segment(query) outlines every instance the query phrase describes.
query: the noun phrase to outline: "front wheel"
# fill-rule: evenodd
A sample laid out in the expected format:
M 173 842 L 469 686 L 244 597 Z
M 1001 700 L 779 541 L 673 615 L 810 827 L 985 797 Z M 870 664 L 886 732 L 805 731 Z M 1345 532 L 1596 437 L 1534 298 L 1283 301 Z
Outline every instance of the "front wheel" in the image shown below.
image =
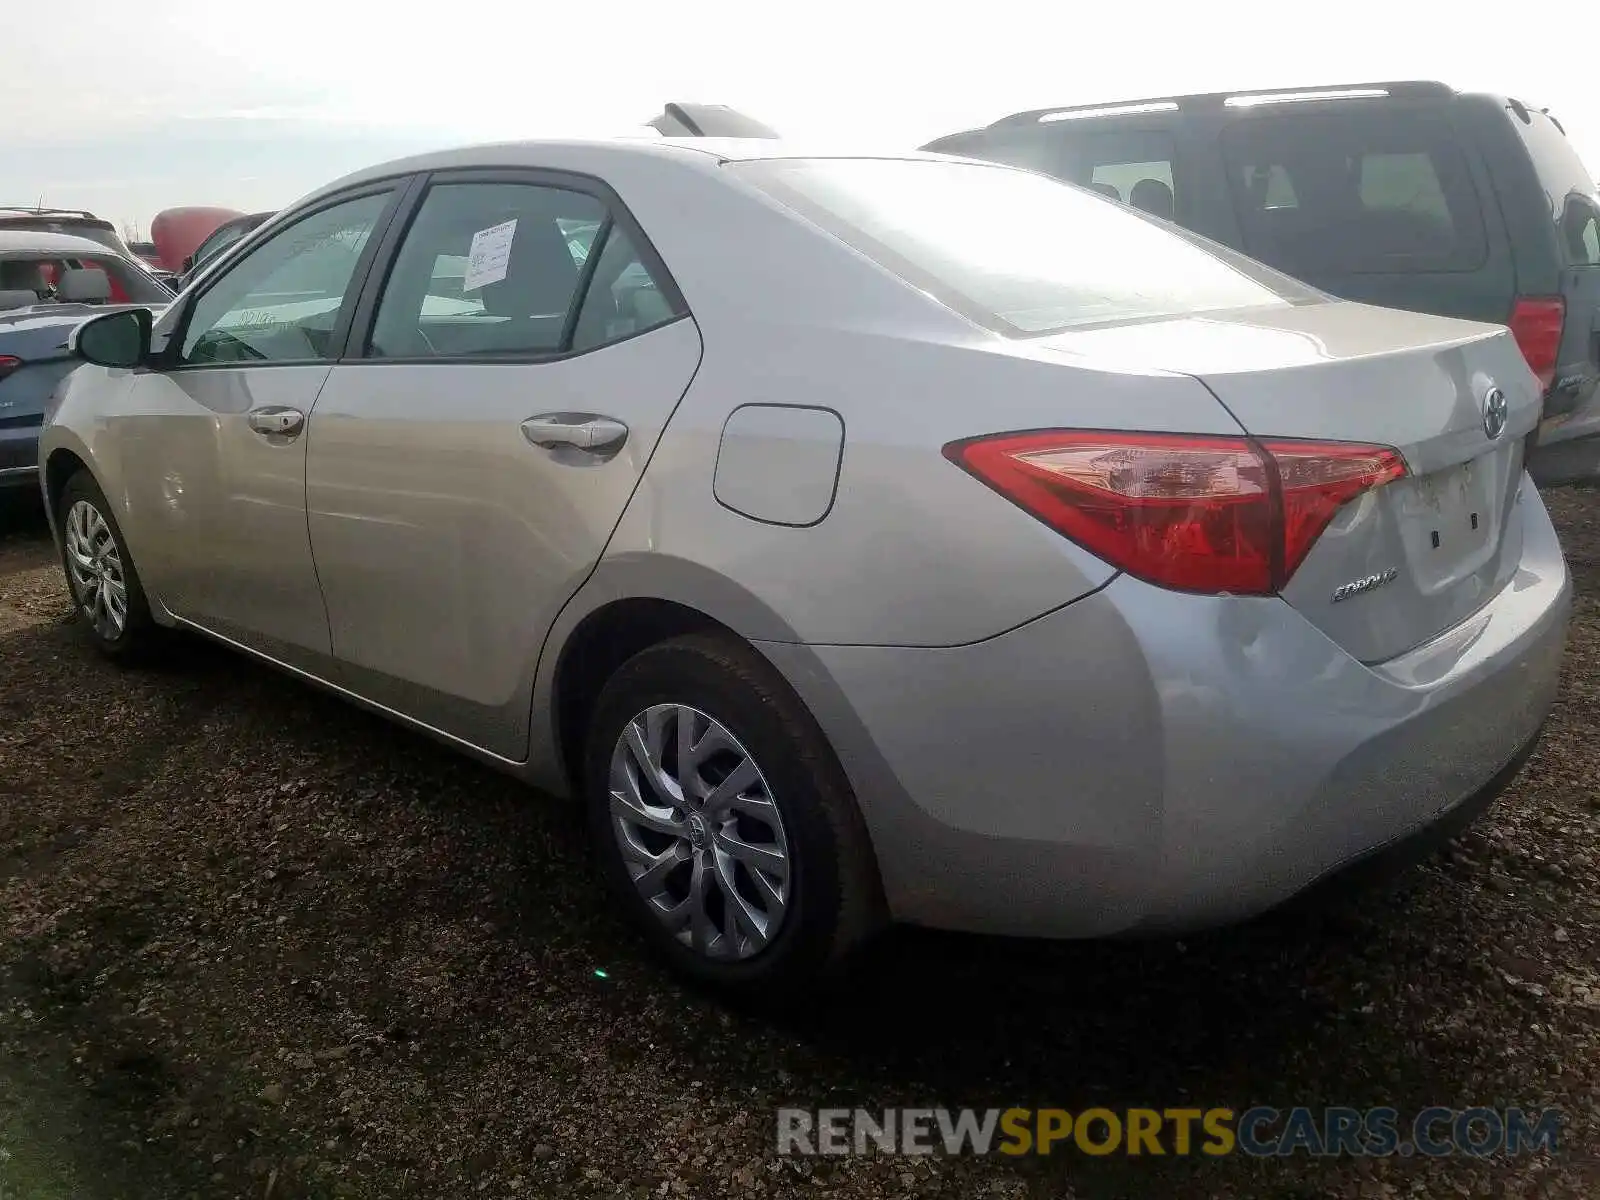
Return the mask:
M 79 616 L 96 648 L 111 658 L 126 661 L 149 651 L 162 633 L 151 616 L 137 571 L 103 492 L 88 471 L 80 470 L 68 480 L 59 498 L 55 519 L 61 532 L 63 568 Z
M 878 923 L 878 883 L 867 834 L 842 772 L 814 720 L 765 661 L 729 637 L 692 634 L 648 648 L 624 664 L 603 688 L 591 726 L 587 758 L 587 796 L 597 853 L 611 888 L 653 945 L 683 974 L 726 991 L 769 997 L 828 975 Z

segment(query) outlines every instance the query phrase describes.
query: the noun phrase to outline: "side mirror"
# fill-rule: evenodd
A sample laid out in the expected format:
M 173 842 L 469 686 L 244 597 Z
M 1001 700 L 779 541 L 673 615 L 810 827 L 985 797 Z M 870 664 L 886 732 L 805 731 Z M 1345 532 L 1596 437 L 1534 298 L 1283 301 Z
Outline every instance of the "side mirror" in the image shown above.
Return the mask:
M 195 255 L 192 253 L 184 257 L 180 267 L 178 275 L 185 275 L 194 269 L 195 263 Z
M 67 347 L 70 353 L 90 363 L 111 368 L 132 369 L 141 365 L 149 358 L 153 320 L 148 309 L 134 308 L 122 310 L 96 317 L 78 326 L 68 338 Z

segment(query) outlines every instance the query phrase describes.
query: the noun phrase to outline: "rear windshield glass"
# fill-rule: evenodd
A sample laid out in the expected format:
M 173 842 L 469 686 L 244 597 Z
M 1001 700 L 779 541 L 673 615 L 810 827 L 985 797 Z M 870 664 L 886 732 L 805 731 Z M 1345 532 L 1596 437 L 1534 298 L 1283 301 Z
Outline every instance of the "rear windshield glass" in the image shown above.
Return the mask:
M 56 290 L 67 270 L 80 269 L 96 270 L 105 274 L 108 294 L 105 299 L 114 303 L 163 304 L 171 299 L 171 293 L 140 267 L 131 262 L 112 255 L 98 256 L 12 253 L 0 257 L 0 291 L 32 291 L 41 305 L 57 302 Z
M 1487 243 L 1477 193 L 1466 159 L 1447 122 L 1440 117 L 1383 104 L 1346 112 L 1313 112 L 1244 118 L 1229 126 L 1222 138 L 1229 181 L 1247 252 L 1287 272 L 1304 276 L 1473 271 L 1487 260 Z
M 1166 317 L 1226 309 L 1291 303 L 1272 275 L 1254 272 L 1252 264 L 1227 260 L 1169 228 L 1133 214 L 1117 204 L 1042 176 L 1001 167 L 932 160 L 837 159 L 833 160 L 771 160 L 729 164 L 751 182 L 920 289 L 981 324 L 1013 336 L 1042 334 L 1092 323 Z

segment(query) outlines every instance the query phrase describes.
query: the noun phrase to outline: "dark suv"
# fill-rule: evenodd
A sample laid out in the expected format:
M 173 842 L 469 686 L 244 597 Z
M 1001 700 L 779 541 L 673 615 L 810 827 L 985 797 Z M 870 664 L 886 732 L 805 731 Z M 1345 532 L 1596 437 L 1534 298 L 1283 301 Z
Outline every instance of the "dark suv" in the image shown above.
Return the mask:
M 1529 467 L 1541 483 L 1561 483 L 1600 475 L 1600 205 L 1595 184 L 1555 116 L 1504 96 L 1459 93 L 1440 83 L 1408 82 L 1185 96 L 1017 113 L 979 129 L 940 138 L 923 149 L 1015 164 L 1088 187 L 1244 252 L 1339 297 L 1381 305 L 1510 325 L 1530 365 L 1546 386 L 1545 419 Z

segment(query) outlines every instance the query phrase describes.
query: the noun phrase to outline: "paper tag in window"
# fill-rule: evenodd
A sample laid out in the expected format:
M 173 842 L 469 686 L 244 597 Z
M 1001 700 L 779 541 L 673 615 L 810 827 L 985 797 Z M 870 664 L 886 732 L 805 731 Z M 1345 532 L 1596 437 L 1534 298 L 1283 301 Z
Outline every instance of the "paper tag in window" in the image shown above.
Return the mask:
M 476 232 L 472 240 L 462 288 L 465 293 L 502 280 L 506 277 L 510 252 L 518 221 L 513 220 Z

